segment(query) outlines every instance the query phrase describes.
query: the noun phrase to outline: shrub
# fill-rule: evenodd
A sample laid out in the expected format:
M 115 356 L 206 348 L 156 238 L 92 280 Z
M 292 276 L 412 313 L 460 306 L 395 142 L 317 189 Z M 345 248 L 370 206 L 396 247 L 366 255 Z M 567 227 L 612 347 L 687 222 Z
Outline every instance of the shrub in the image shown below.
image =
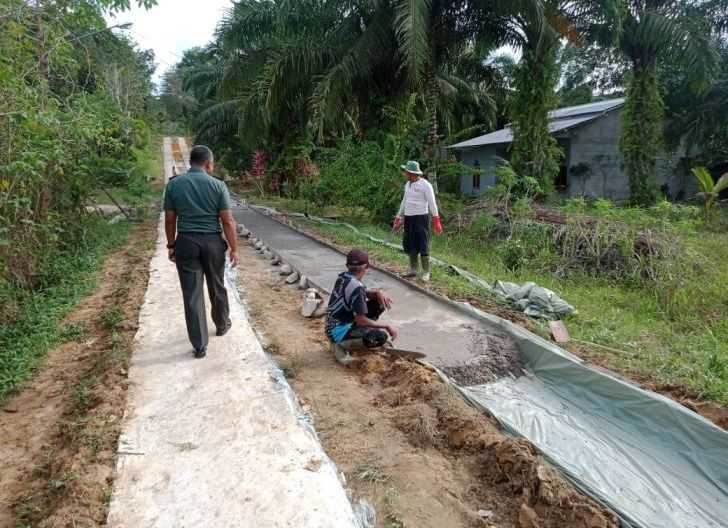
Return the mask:
M 521 268 L 525 262 L 526 258 L 526 251 L 521 241 L 514 239 L 505 241 L 496 247 L 496 252 L 506 268 L 510 271 L 515 271 Z
M 588 207 L 588 203 L 584 197 L 575 197 L 567 200 L 563 208 L 565 211 L 573 213 L 581 214 L 585 213 Z
M 718 199 L 719 195 L 723 190 L 728 189 L 728 173 L 721 176 L 718 182 L 714 182 L 712 174 L 704 167 L 694 167 L 692 172 L 698 183 L 700 190 L 698 197 L 702 199 L 704 204 L 704 212 L 707 219 L 711 214 L 714 205 Z
M 614 203 L 610 200 L 602 198 L 597 198 L 594 203 L 593 206 L 595 210 L 603 213 L 613 211 L 615 207 Z
M 477 240 L 486 240 L 492 237 L 498 228 L 500 223 L 501 222 L 489 213 L 485 212 L 477 216 L 473 221 L 468 232 L 470 237 Z
M 336 148 L 321 149 L 321 168 L 319 174 L 302 185 L 302 196 L 321 206 L 331 204 L 354 208 L 362 208 L 370 212 L 373 219 L 377 221 L 390 221 L 397 211 L 401 199 L 404 182 L 398 165 L 389 160 L 381 146 L 373 141 L 356 141 L 348 138 L 339 142 Z

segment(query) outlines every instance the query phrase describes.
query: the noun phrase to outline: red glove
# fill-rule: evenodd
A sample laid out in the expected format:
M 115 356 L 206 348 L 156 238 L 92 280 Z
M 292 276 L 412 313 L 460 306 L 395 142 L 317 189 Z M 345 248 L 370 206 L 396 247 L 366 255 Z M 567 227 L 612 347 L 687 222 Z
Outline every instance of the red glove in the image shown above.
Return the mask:
M 442 234 L 443 230 L 443 229 L 439 216 L 434 216 L 433 219 L 433 225 L 435 233 L 438 235 Z
M 401 227 L 402 223 L 402 218 L 398 216 L 399 217 L 395 217 L 394 222 L 393 228 L 394 230 L 398 230 Z

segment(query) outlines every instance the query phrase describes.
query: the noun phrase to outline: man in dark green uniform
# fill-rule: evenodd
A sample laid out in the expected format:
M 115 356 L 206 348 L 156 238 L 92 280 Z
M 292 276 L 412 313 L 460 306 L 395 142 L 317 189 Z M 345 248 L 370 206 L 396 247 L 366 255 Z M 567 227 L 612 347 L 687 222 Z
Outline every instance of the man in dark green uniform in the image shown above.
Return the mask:
M 217 335 L 221 336 L 228 332 L 231 326 L 227 293 L 224 282 L 225 254 L 229 246 L 231 267 L 238 264 L 236 224 L 232 214 L 229 193 L 225 183 L 211 176 L 214 166 L 213 154 L 207 146 L 197 145 L 190 152 L 190 170 L 167 184 L 164 201 L 166 234 L 170 260 L 176 263 L 182 290 L 188 336 L 194 348 L 194 357 L 205 358 L 208 341 L 208 331 L 203 289 L 203 284 L 206 278 L 211 307 L 212 318 L 217 328 Z M 220 235 L 224 231 L 225 239 Z

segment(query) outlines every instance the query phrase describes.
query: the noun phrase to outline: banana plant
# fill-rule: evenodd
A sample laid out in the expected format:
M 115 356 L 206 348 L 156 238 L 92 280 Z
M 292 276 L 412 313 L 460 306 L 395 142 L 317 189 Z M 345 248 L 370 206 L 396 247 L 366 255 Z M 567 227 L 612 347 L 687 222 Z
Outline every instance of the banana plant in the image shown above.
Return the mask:
M 709 217 L 716 202 L 720 194 L 723 190 L 728 189 L 728 173 L 723 174 L 717 182 L 714 182 L 713 178 L 709 171 L 703 165 L 692 169 L 693 176 L 697 179 L 700 191 L 696 196 L 702 199 L 704 204 L 705 217 Z

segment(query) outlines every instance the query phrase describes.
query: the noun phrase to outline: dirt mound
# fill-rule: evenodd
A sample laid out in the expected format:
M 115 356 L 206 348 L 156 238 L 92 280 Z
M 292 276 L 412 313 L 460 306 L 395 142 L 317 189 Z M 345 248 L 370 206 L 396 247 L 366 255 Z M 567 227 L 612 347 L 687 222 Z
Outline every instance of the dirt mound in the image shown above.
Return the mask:
M 432 399 L 437 388 L 438 374 L 432 370 L 426 368 L 414 369 L 410 368 L 411 363 L 403 360 L 393 360 L 377 355 L 370 355 L 363 358 L 360 368 L 364 374 L 362 381 L 371 383 L 373 371 L 378 373 L 378 382 L 384 387 L 375 399 L 376 403 L 396 407 L 417 402 L 428 402 Z
M 377 356 L 364 357 L 359 367 L 362 381 L 372 384 L 378 381 L 383 388 L 374 396 L 376 404 L 394 407 L 394 421 L 413 446 L 420 448 L 432 447 L 455 456 L 476 455 L 479 462 L 480 479 L 496 486 L 518 501 L 516 525 L 523 528 L 617 528 L 619 524 L 616 515 L 578 492 L 547 464 L 528 441 L 504 436 L 495 421 L 466 405 L 460 397 L 432 371 L 423 365 L 402 360 L 392 362 Z

